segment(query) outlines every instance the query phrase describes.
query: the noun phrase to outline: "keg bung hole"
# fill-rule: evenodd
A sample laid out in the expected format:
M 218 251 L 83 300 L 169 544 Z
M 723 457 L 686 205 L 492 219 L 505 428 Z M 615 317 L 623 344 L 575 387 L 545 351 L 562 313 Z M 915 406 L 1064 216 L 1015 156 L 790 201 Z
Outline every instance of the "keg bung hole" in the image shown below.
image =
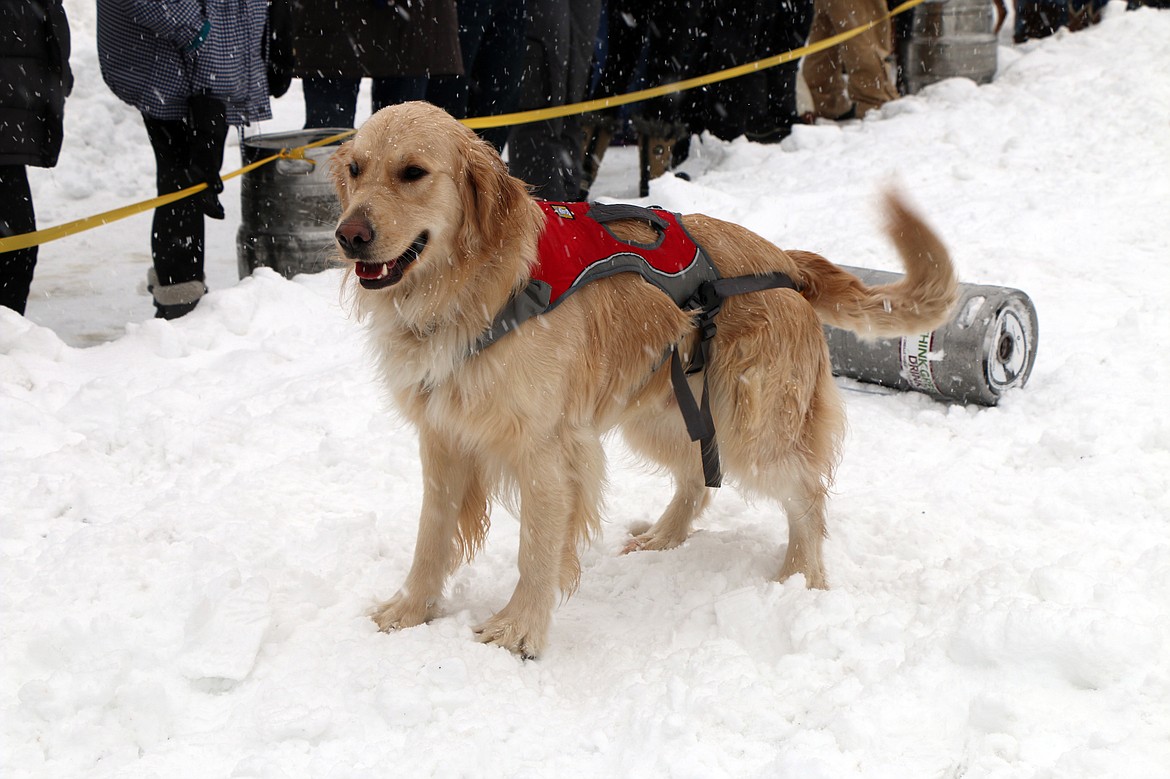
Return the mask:
M 997 350 L 997 359 L 1002 363 L 1007 363 L 1011 361 L 1015 349 L 1014 340 L 1010 334 L 1006 333 L 1002 333 L 999 340 Z

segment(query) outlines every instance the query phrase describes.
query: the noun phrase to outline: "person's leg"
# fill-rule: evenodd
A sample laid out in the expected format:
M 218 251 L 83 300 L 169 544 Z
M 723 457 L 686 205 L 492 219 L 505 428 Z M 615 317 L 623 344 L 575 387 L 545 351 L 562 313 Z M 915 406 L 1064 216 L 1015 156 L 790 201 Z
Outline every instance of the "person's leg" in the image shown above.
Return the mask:
M 36 230 L 35 213 L 25 165 L 0 165 L 0 238 L 29 233 Z M 39 248 L 33 246 L 0 254 L 0 304 L 24 315 Z
M 800 114 L 797 104 L 797 89 L 800 61 L 794 60 L 766 70 L 768 96 L 767 107 L 768 124 L 773 130 L 773 139 L 778 140 L 788 135 L 794 125 L 800 122 Z M 776 6 L 776 14 L 771 18 L 769 31 L 774 48 L 773 55 L 801 48 L 808 39 L 813 13 L 813 0 L 782 0 Z
M 610 97 L 624 93 L 629 87 L 639 63 L 646 41 L 646 20 L 637 16 L 641 8 L 637 0 L 607 0 L 607 43 L 604 62 L 602 66 L 597 91 L 594 97 Z
M 606 0 L 605 7 L 606 18 L 605 25 L 604 58 L 599 64 L 599 72 L 593 98 L 610 97 L 624 93 L 631 85 L 645 45 L 645 24 L 639 24 L 635 14 L 639 9 L 635 0 Z M 603 157 L 619 127 L 619 109 L 607 109 L 582 118 L 582 170 L 578 199 L 585 200 L 599 171 Z
M 813 110 L 819 116 L 835 118 L 848 112 L 851 107 L 850 100 L 846 97 L 842 63 L 838 45 L 830 48 L 807 55 L 803 63 L 803 74 L 813 102 Z M 814 13 L 809 35 L 810 45 L 837 34 L 827 11 L 830 0 L 815 0 Z
M 190 197 L 156 208 L 153 216 L 151 245 L 153 266 L 149 275 L 149 283 L 159 318 L 172 318 L 182 315 L 193 309 L 204 292 L 204 215 Z M 156 177 L 158 193 L 164 195 L 186 188 L 192 184 L 190 171 L 192 147 L 191 131 L 187 122 L 155 120 L 143 117 L 156 161 Z
M 568 57 L 570 0 L 529 0 L 524 67 L 522 75 L 519 108 L 523 110 L 564 104 L 566 100 L 567 76 L 564 65 Z M 565 169 L 567 163 L 560 142 L 564 119 L 557 118 L 514 126 L 507 137 L 509 172 L 532 186 L 534 196 L 547 200 L 564 201 L 577 194 L 567 192 Z
M 434 76 L 428 80 L 426 98 L 431 103 L 445 110 L 457 119 L 467 118 L 472 83 L 478 76 L 478 58 L 491 18 L 492 10 L 496 0 L 457 0 L 458 37 L 465 74 Z
M 602 0 L 575 0 L 571 3 L 566 98 L 567 103 L 581 102 L 586 99 L 592 74 L 592 62 L 600 21 Z M 584 121 L 581 115 L 575 114 L 564 118 L 561 143 L 566 157 L 566 199 L 580 199 L 584 177 L 582 142 Z
M 759 58 L 764 21 L 773 3 L 760 0 L 704 0 L 704 18 L 694 26 L 701 27 L 707 41 L 702 64 L 703 73 L 717 72 L 747 63 Z M 766 76 L 762 71 L 748 75 L 711 84 L 703 89 L 705 99 L 703 128 L 722 140 L 730 140 L 744 134 L 752 124 L 752 118 L 766 111 Z M 689 53 L 695 46 L 696 35 L 683 24 L 669 31 L 670 38 L 662 42 L 665 57 L 659 56 L 660 60 L 685 64 Z M 679 79 L 691 74 L 680 69 L 667 67 L 653 82 L 658 83 Z
M 357 100 L 361 79 L 308 77 L 303 79 L 303 90 L 306 117 L 305 128 L 350 128 L 354 126 Z
M 688 75 L 695 40 L 699 39 L 702 14 L 701 4 L 697 2 L 676 4 L 671 0 L 658 0 L 650 5 L 648 52 L 646 73 L 648 83 L 655 86 L 679 81 Z M 683 115 L 683 98 L 679 92 L 645 101 L 634 106 L 633 124 L 638 137 L 639 157 L 639 193 L 643 198 L 649 194 L 649 181 L 666 173 L 675 161 L 677 143 L 689 139 L 690 133 Z
M 396 77 L 376 78 L 372 79 L 371 104 L 372 113 L 391 105 L 426 99 L 428 78 L 424 76 L 400 76 Z
M 885 17 L 887 13 L 886 0 L 829 0 L 827 8 L 837 32 L 843 32 L 874 21 L 876 25 L 839 46 L 847 77 L 847 93 L 859 117 L 900 96 L 891 75 L 888 60 L 892 51 L 892 25 Z
M 476 64 L 476 72 L 472 82 L 467 116 L 476 117 L 500 115 L 516 111 L 519 105 L 521 78 L 525 58 L 526 0 L 495 0 L 490 21 L 487 27 Z M 502 151 L 507 140 L 510 127 L 483 129 L 478 133 Z
M 188 99 L 188 131 L 191 142 L 190 146 L 189 185 L 202 182 L 207 184 L 208 188 L 193 197 L 195 204 L 207 216 L 214 219 L 224 219 L 225 212 L 218 198 L 224 187 L 219 174 L 222 168 L 225 143 L 228 129 L 226 107 L 223 101 L 207 95 L 196 95 Z

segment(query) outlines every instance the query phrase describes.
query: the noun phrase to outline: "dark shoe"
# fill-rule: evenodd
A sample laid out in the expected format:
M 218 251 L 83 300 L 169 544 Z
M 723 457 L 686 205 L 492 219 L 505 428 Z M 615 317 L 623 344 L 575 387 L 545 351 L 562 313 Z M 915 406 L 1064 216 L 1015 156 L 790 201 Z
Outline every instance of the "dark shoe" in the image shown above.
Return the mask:
M 806 124 L 815 124 L 821 119 L 832 122 L 842 122 L 855 119 L 857 118 L 857 108 L 856 104 L 851 104 L 850 108 L 842 114 L 835 116 L 825 116 L 812 112 L 807 112 L 801 115 L 800 122 Z
M 745 137 L 750 141 L 763 144 L 775 144 L 780 142 L 792 133 L 792 122 L 763 130 L 757 131 L 745 131 Z
M 1032 39 L 1038 39 L 1050 36 L 1065 22 L 1066 9 L 1045 6 L 1038 2 L 1017 3 L 1017 15 L 1013 40 L 1017 45 Z
M 832 118 L 832 121 L 841 122 L 856 119 L 857 117 L 857 108 L 856 104 L 852 104 L 848 110 L 840 115 Z
M 197 301 L 189 304 L 165 305 L 155 304 L 156 311 L 155 318 L 167 320 L 172 320 L 177 319 L 189 313 L 195 309 L 197 305 Z

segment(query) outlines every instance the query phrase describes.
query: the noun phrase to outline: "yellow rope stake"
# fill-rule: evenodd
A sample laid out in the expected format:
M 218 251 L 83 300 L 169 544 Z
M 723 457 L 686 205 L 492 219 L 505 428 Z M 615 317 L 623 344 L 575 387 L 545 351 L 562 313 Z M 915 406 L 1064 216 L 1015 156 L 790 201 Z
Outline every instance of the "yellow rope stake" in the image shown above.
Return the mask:
M 471 129 L 484 129 L 529 123 L 616 107 L 720 82 L 777 66 L 832 47 L 863 33 L 884 21 L 922 4 L 925 0 L 907 0 L 881 18 L 810 45 L 781 54 L 706 75 L 612 97 L 546 108 L 493 116 L 459 120 Z M 176 192 L 53 227 L 0 239 L 0 254 L 42 244 L 126 218 L 186 198 L 207 188 L 207 184 L 201 183 Z M 305 150 L 331 144 L 351 136 L 357 130 L 350 130 L 303 146 L 281 151 L 223 176 L 222 180 L 230 180 L 279 159 L 304 159 Z

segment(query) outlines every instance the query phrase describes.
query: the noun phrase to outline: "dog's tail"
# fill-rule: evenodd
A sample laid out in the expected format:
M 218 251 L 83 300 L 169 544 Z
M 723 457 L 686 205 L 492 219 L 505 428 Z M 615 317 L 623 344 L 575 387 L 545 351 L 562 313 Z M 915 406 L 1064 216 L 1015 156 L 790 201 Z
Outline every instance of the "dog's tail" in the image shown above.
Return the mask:
M 786 253 L 796 262 L 804 287 L 802 294 L 810 301 L 822 321 L 830 325 L 855 332 L 864 338 L 882 338 L 928 332 L 946 323 L 958 296 L 958 284 L 949 255 L 942 241 L 931 229 L 897 194 L 890 192 L 884 197 L 888 215 L 887 232 L 901 256 L 905 269 L 904 277 L 894 283 L 869 287 L 855 276 L 814 253 L 790 250 Z

